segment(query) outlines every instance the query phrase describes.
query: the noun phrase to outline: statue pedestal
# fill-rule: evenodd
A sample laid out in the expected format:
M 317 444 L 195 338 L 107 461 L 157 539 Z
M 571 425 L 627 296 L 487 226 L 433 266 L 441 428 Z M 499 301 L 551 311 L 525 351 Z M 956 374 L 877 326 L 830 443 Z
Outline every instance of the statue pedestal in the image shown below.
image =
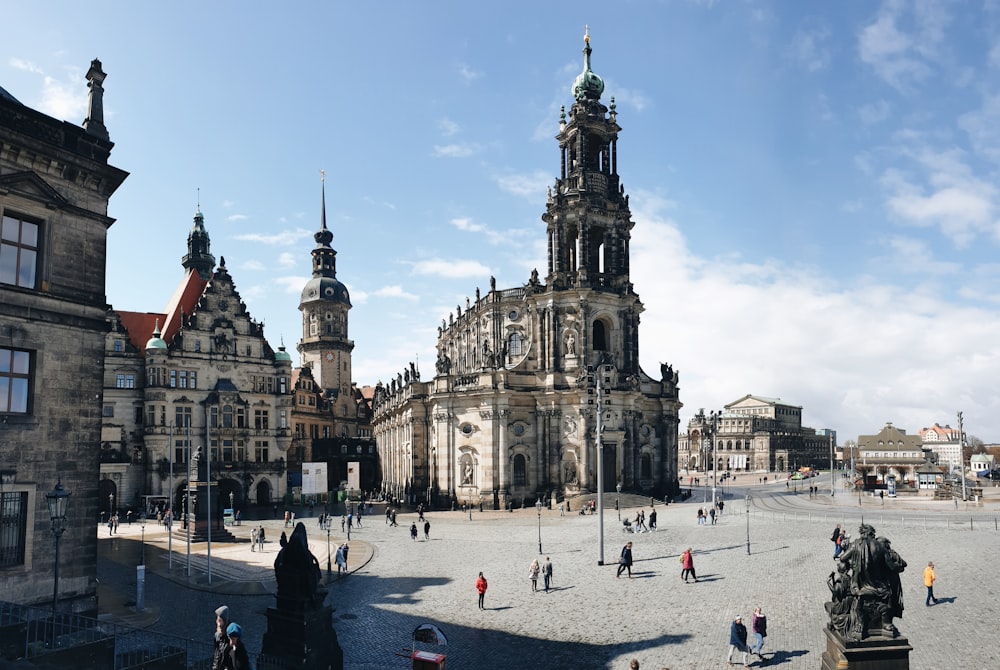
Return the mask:
M 906 638 L 869 637 L 859 641 L 852 641 L 844 638 L 837 632 L 825 627 L 824 631 L 827 638 L 827 649 L 822 655 L 822 670 L 909 670 L 909 653 L 912 649 Z
M 278 598 L 279 608 L 267 608 L 267 630 L 263 636 L 262 652 L 267 658 L 261 660 L 258 670 L 276 670 L 295 667 L 305 670 L 343 670 L 343 652 L 338 642 L 336 633 L 332 625 L 332 606 L 311 607 L 301 602 L 292 602 L 284 598 Z M 273 665 L 267 662 L 272 659 L 279 661 L 281 665 Z

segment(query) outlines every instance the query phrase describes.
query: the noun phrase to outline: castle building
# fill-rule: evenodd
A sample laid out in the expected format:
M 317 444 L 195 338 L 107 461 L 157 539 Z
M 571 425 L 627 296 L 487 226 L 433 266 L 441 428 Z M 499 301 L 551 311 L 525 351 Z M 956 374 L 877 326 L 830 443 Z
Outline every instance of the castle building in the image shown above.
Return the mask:
M 216 498 L 211 501 L 212 510 L 256 504 L 268 505 L 286 495 L 287 454 L 292 441 L 291 413 L 293 396 L 291 356 L 281 347 L 275 352 L 264 336 L 263 325 L 251 317 L 222 258 L 216 267 L 202 213 L 196 212 L 182 263 L 185 273 L 163 313 L 109 310 L 105 348 L 104 395 L 99 500 L 101 513 L 131 509 L 149 514 L 172 504 L 175 511 L 182 505 L 187 465 L 198 448 L 209 454 L 208 462 Z
M 290 481 L 293 488 L 301 484 L 302 463 L 319 462 L 327 463 L 328 491 L 336 489 L 342 482 L 349 481 L 351 463 L 360 463 L 361 473 L 359 488 L 372 491 L 378 483 L 377 457 L 371 432 L 371 401 L 352 380 L 352 352 L 355 344 L 348 336 L 349 312 L 352 306 L 348 289 L 336 276 L 336 251 L 332 248 L 333 234 L 326 225 L 325 176 L 322 191 L 321 226 L 314 236 L 316 245 L 312 252 L 312 276 L 302 289 L 299 306 L 302 316 L 302 334 L 297 346 L 302 367 L 295 370 L 293 375 L 294 401 L 292 413 L 293 437 L 289 460 Z
M 762 472 L 795 470 L 802 467 L 830 468 L 831 443 L 836 448 L 836 434 L 829 430 L 818 430 L 802 426 L 802 407 L 774 398 L 748 394 L 726 405 L 721 412 L 706 414 L 702 410 L 688 422 L 687 432 L 679 436 L 679 461 L 681 469 L 690 476 L 694 472 L 717 471 L 740 472 Z
M 670 366 L 661 366 L 661 378 L 650 377 L 639 366 L 638 325 L 643 307 L 629 277 L 630 205 L 618 172 L 618 124 L 614 98 L 607 107 L 600 101 L 605 82 L 590 69 L 591 48 L 588 35 L 583 51 L 584 69 L 571 86 L 575 100 L 569 112 L 561 111 L 558 135 L 559 171 L 546 203 L 548 266 L 544 281 L 535 270 L 525 285 L 499 290 L 491 278 L 489 292 L 459 306 L 439 327 L 435 376 L 425 382 L 412 364 L 388 384 L 376 385 L 373 424 L 385 493 L 398 498 L 442 504 L 475 502 L 503 508 L 510 500 L 569 496 L 596 491 L 613 491 L 620 482 L 624 490 L 669 497 L 677 492 L 678 375 Z
M 114 219 L 108 216 L 108 201 L 128 175 L 108 162 L 114 144 L 103 121 L 103 85 L 106 75 L 99 60 L 93 60 L 86 75 L 90 90 L 88 113 L 82 127 L 50 117 L 24 105 L 0 87 L 0 510 L 0 591 L 4 600 L 32 604 L 45 603 L 62 610 L 96 613 L 96 544 L 93 522 L 98 513 L 98 457 L 100 448 L 107 236 Z M 67 501 L 64 519 L 53 520 L 46 502 L 50 491 Z

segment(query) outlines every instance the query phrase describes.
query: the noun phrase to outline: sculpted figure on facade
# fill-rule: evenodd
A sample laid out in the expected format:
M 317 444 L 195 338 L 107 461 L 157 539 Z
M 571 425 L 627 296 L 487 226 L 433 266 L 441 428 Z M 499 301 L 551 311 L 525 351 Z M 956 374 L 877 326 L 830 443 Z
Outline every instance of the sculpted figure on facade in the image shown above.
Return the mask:
M 568 330 L 566 338 L 566 356 L 576 356 L 576 340 L 573 330 Z

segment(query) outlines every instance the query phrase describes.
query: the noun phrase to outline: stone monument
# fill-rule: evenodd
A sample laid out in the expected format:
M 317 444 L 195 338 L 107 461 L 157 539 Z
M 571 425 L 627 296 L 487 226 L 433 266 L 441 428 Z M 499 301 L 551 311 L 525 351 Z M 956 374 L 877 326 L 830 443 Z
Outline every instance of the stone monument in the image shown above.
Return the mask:
M 285 667 L 306 670 L 343 670 L 343 653 L 332 625 L 332 607 L 324 603 L 328 591 L 321 583 L 321 572 L 318 561 L 309 550 L 305 526 L 299 521 L 287 543 L 279 552 L 274 564 L 277 585 L 276 606 L 267 610 L 267 630 L 263 636 L 262 652 L 267 658 L 262 660 L 259 670 L 277 670 Z M 276 664 L 270 659 L 281 659 L 284 663 Z
M 907 564 L 892 548 L 888 539 L 876 536 L 873 526 L 862 523 L 856 539 L 849 540 L 836 562 L 836 570 L 830 574 L 827 584 L 831 592 L 831 601 L 824 606 L 830 618 L 826 628 L 827 648 L 822 657 L 822 670 L 845 668 L 853 670 L 909 670 L 908 654 L 912 648 L 893 623 L 893 618 L 902 618 L 903 602 L 900 576 Z

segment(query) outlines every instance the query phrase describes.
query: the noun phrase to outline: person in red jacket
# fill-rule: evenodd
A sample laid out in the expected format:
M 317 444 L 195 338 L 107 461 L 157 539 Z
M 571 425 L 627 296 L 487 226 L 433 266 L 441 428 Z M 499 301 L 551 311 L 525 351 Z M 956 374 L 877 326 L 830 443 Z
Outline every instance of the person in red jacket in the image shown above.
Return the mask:
M 478 603 L 479 609 L 484 610 L 484 597 L 488 587 L 487 581 L 482 572 L 480 572 L 476 581 L 476 589 L 478 593 Z

